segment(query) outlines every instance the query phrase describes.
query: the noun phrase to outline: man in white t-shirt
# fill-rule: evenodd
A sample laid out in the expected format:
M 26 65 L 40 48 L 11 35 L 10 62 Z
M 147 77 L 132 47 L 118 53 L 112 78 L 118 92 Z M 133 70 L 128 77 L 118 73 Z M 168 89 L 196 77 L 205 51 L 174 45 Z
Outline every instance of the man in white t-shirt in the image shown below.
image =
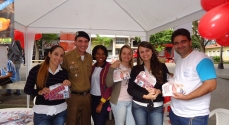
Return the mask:
M 201 52 L 192 49 L 192 43 L 189 30 L 183 29 L 178 29 L 172 33 L 171 40 L 174 46 L 175 51 L 182 57 L 177 58 L 176 65 L 174 75 L 174 80 L 178 83 L 184 85 L 185 94 L 181 94 L 174 91 L 174 95 L 171 99 L 171 110 L 169 115 L 172 125 L 191 125 L 204 125 L 208 125 L 208 120 L 210 101 L 211 96 L 210 93 L 215 89 L 217 84 L 216 81 L 216 74 L 213 62 L 208 56 Z

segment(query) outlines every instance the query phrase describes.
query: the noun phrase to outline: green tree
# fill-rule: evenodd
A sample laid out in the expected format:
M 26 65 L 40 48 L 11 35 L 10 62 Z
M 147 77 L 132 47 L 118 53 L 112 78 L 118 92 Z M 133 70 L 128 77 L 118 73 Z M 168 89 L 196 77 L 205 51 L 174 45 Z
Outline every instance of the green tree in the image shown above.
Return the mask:
M 96 38 L 93 40 L 92 41 L 94 45 L 102 45 L 106 47 L 109 47 L 112 40 L 112 38 L 105 37 L 101 37 L 97 34 L 96 33 Z
M 138 43 L 140 43 L 141 42 L 141 38 L 136 36 L 135 35 L 134 40 Z
M 200 21 L 197 20 L 195 21 L 193 21 L 192 24 L 192 32 L 193 30 L 192 37 L 192 41 L 193 43 L 192 44 L 193 48 L 196 48 L 203 52 L 205 52 L 205 48 L 208 43 L 212 41 L 210 40 L 206 40 L 202 37 L 200 35 L 198 31 L 198 22 Z
M 150 43 L 155 47 L 156 51 L 160 52 L 161 51 L 165 48 L 161 45 L 164 44 L 171 43 L 171 36 L 173 32 L 173 31 L 172 29 L 168 29 L 163 31 L 162 31 L 154 34 L 150 36 Z

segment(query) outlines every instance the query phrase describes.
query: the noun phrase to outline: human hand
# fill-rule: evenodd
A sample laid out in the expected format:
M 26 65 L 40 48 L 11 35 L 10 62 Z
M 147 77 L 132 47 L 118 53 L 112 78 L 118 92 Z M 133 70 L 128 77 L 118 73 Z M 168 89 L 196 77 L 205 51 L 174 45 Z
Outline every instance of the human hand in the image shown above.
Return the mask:
M 149 93 L 156 94 L 157 89 L 153 88 L 145 88 Z
M 103 106 L 103 102 L 100 102 L 98 106 L 96 108 L 96 113 L 101 113 L 102 108 Z
M 44 95 L 49 93 L 50 91 L 50 89 L 46 87 L 44 88 L 37 93 L 40 95 Z
M 116 61 L 112 63 L 111 67 L 114 68 L 118 68 L 119 67 L 121 62 L 118 60 L 116 60 Z
M 68 80 L 64 80 L 62 84 L 64 86 L 71 86 L 71 82 Z
M 153 93 L 148 93 L 147 95 L 143 95 L 143 98 L 148 99 L 155 100 L 156 99 L 158 95 Z
M 173 89 L 173 96 L 172 97 L 176 98 L 174 99 L 185 100 L 190 100 L 189 96 L 187 95 L 182 94 L 175 91 L 177 90 Z

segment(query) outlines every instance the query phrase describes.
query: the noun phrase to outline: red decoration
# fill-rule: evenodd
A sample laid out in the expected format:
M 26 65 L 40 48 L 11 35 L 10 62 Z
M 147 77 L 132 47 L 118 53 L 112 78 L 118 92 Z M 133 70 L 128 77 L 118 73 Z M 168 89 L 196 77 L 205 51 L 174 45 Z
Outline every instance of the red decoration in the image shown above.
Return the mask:
M 74 49 L 75 47 L 75 43 L 73 42 L 68 42 L 68 49 L 67 50 L 69 51 Z
M 22 49 L 24 49 L 24 37 L 23 37 L 19 40 L 20 42 L 20 46 L 21 44 Z
M 227 1 L 223 0 L 201 0 L 201 4 L 202 8 L 206 11 L 208 11 L 216 7 L 225 3 Z
M 40 34 L 35 34 L 35 40 L 40 40 L 42 38 L 42 34 L 38 33 Z
M 14 30 L 14 40 L 19 40 L 23 38 L 24 38 L 24 36 L 22 32 L 17 30 Z
M 229 30 L 224 36 L 218 39 L 216 39 L 216 41 L 219 45 L 224 46 L 229 46 Z
M 62 46 L 65 51 L 69 50 L 68 49 L 68 42 L 60 42 L 59 45 Z
M 226 3 L 226 4 L 219 6 L 211 10 L 205 14 L 202 18 L 199 23 L 198 29 L 199 33 L 202 37 L 207 39 L 210 40 L 217 39 L 221 37 L 229 31 L 229 3 Z

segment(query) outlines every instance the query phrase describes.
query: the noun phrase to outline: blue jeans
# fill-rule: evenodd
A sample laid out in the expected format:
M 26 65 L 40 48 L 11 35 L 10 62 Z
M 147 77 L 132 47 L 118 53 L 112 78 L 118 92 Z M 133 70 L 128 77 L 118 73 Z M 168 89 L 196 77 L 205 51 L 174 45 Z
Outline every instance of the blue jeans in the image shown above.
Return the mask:
M 131 109 L 132 105 L 132 101 L 118 101 L 116 105 L 112 103 L 110 103 L 111 105 L 112 111 L 114 115 L 115 123 L 115 125 L 124 125 L 125 122 L 125 125 L 135 125 L 135 123 L 132 113 Z
M 208 125 L 208 117 L 209 117 L 208 115 L 204 116 L 200 116 L 188 118 L 178 116 L 174 114 L 172 110 L 171 109 L 169 114 L 170 120 L 172 125 Z
M 157 107 L 149 111 L 148 112 L 147 107 L 141 106 L 137 104 L 134 101 L 132 104 L 132 110 L 133 116 L 135 120 L 136 125 L 163 125 L 163 106 Z
M 11 89 L 7 89 L 7 91 L 5 92 L 12 93 L 12 90 Z M 17 94 L 18 93 L 20 93 L 22 92 L 18 89 L 16 89 Z
M 45 114 L 40 114 L 34 113 L 34 125 L 64 125 L 66 120 L 67 114 L 67 110 L 64 111 L 52 116 L 49 116 Z
M 15 64 L 16 74 L 16 81 L 21 81 L 20 74 L 20 70 L 19 72 L 21 65 L 21 63 L 15 63 L 14 66 Z
M 14 66 L 15 64 L 16 74 L 16 80 L 14 81 L 20 81 L 21 80 L 20 75 L 20 70 L 19 72 L 21 65 L 21 63 L 15 63 Z M 7 91 L 5 92 L 12 93 L 11 89 L 7 89 Z M 20 93 L 20 90 L 18 89 L 15 90 L 17 91 L 15 92 Z

